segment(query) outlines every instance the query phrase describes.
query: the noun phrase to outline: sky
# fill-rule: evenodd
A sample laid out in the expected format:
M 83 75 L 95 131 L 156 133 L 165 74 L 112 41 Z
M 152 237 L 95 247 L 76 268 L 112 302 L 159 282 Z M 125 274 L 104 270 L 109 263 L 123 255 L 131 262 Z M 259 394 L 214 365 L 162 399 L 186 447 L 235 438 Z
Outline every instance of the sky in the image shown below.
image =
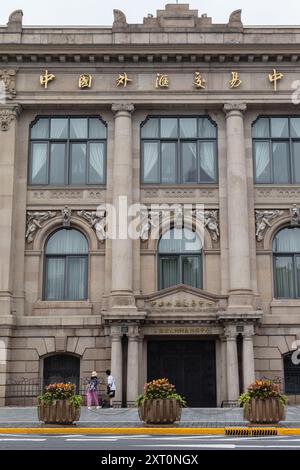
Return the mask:
M 0 25 L 6 25 L 10 13 L 18 8 L 24 11 L 23 25 L 87 25 L 110 26 L 113 21 L 113 9 L 120 9 L 126 14 L 128 23 L 142 23 L 143 17 L 150 13 L 155 14 L 157 9 L 163 9 L 166 3 L 173 3 L 168 1 L 158 0 L 73 0 L 0 0 Z M 191 0 L 183 3 L 189 3 L 191 8 L 198 9 L 199 14 L 207 13 L 215 23 L 227 23 L 230 13 L 237 9 L 242 9 L 242 15 L 243 23 L 247 25 L 300 25 L 300 0 L 286 0 L 282 2 L 278 0 Z

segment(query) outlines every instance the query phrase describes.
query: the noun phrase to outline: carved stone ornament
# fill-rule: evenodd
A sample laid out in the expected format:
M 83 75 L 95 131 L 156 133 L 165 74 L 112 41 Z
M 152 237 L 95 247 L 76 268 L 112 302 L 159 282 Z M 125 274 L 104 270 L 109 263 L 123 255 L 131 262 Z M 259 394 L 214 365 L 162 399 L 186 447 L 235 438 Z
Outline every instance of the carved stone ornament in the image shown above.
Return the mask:
M 10 69 L 0 69 L 0 86 L 2 81 L 4 86 L 4 90 L 5 94 L 4 98 L 11 99 L 15 98 L 16 94 L 16 70 Z M 0 91 L 2 91 L 1 89 L 0 87 Z
M 106 214 L 105 209 L 100 208 L 96 211 L 87 211 L 85 210 L 77 211 L 77 215 L 82 218 L 86 220 L 89 224 L 95 231 L 98 239 L 103 244 L 107 237 L 106 230 Z
M 119 102 L 117 103 L 113 103 L 111 108 L 113 113 L 116 114 L 123 111 L 124 112 L 133 113 L 135 109 L 133 104 L 131 103 L 123 102 Z
M 291 209 L 290 208 L 291 225 L 299 225 L 300 221 L 300 209 L 295 203 Z
M 128 26 L 125 14 L 120 10 L 116 9 L 113 10 L 114 17 L 113 28 L 118 27 L 126 27 Z
M 271 221 L 283 215 L 284 212 L 281 210 L 255 210 L 256 233 L 256 238 L 258 242 L 262 241 L 268 228 L 272 226 Z
M 62 209 L 61 214 L 62 212 L 62 222 L 64 227 L 70 227 L 71 223 L 71 213 L 72 213 L 71 209 L 67 206 L 66 206 Z
M 227 24 L 231 27 L 242 27 L 243 25 L 241 17 L 242 11 L 243 10 L 239 9 L 232 12 L 229 18 L 229 23 Z
M 32 243 L 39 229 L 43 228 L 43 223 L 48 220 L 54 218 L 56 215 L 56 211 L 45 211 L 41 212 L 29 211 L 27 213 L 25 240 L 26 239 L 28 243 Z
M 220 235 L 219 228 L 219 224 L 218 211 L 216 210 L 208 210 L 204 211 L 200 210 L 196 210 L 195 212 L 195 216 L 204 226 L 209 232 L 213 241 L 218 241 L 218 239 Z
M 150 235 L 151 229 L 156 227 L 157 223 L 155 223 L 152 212 L 145 209 L 144 209 L 140 211 L 140 239 L 143 241 L 147 241 L 150 237 Z
M 23 11 L 21 10 L 14 10 L 10 15 L 8 20 L 7 27 L 10 32 L 17 33 L 21 32 L 22 30 Z
M 21 108 L 20 106 L 16 106 L 11 108 L 6 108 L 0 109 L 0 129 L 3 131 L 8 131 L 12 122 L 19 117 L 20 111 L 21 113 Z

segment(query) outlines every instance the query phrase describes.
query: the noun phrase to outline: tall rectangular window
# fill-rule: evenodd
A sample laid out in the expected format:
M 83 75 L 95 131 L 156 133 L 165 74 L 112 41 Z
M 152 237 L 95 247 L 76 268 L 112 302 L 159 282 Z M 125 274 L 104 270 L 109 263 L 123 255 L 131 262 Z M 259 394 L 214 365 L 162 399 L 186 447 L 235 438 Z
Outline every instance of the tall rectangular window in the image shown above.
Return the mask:
M 253 154 L 254 164 L 254 177 L 255 183 L 262 184 L 299 184 L 300 180 L 300 117 L 281 117 L 273 116 L 271 117 L 261 117 L 253 124 L 252 129 Z
M 29 180 L 31 185 L 51 185 L 55 186 L 70 185 L 105 185 L 106 151 L 106 126 L 99 118 L 91 117 L 58 117 L 41 117 L 32 125 L 30 133 L 30 153 Z
M 147 119 L 141 127 L 142 169 L 142 183 L 155 184 L 211 184 L 217 182 L 217 131 L 216 127 L 208 117 L 173 117 L 152 117 Z

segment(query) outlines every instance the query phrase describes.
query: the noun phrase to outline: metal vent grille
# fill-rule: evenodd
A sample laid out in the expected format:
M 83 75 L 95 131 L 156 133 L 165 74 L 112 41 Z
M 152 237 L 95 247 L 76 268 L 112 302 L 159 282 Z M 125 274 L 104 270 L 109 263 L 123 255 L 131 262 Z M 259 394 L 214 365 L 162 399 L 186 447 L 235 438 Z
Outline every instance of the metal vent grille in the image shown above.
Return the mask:
M 275 428 L 247 428 L 237 427 L 235 428 L 226 428 L 225 431 L 225 435 L 230 436 L 254 436 L 252 437 L 261 436 L 276 436 L 277 434 L 277 429 Z

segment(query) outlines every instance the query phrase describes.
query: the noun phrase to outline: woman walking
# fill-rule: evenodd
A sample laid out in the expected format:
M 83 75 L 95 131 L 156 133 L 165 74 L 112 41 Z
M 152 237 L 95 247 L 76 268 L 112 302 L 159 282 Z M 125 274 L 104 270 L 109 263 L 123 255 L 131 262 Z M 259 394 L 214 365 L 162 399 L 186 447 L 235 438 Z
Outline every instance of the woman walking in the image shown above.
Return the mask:
M 97 373 L 98 372 L 94 371 L 91 373 L 91 377 L 88 381 L 87 390 L 87 405 L 89 410 L 93 409 L 92 408 L 93 402 L 97 409 L 101 408 L 99 405 L 98 394 L 97 389 L 98 385 L 100 382 L 97 377 Z

